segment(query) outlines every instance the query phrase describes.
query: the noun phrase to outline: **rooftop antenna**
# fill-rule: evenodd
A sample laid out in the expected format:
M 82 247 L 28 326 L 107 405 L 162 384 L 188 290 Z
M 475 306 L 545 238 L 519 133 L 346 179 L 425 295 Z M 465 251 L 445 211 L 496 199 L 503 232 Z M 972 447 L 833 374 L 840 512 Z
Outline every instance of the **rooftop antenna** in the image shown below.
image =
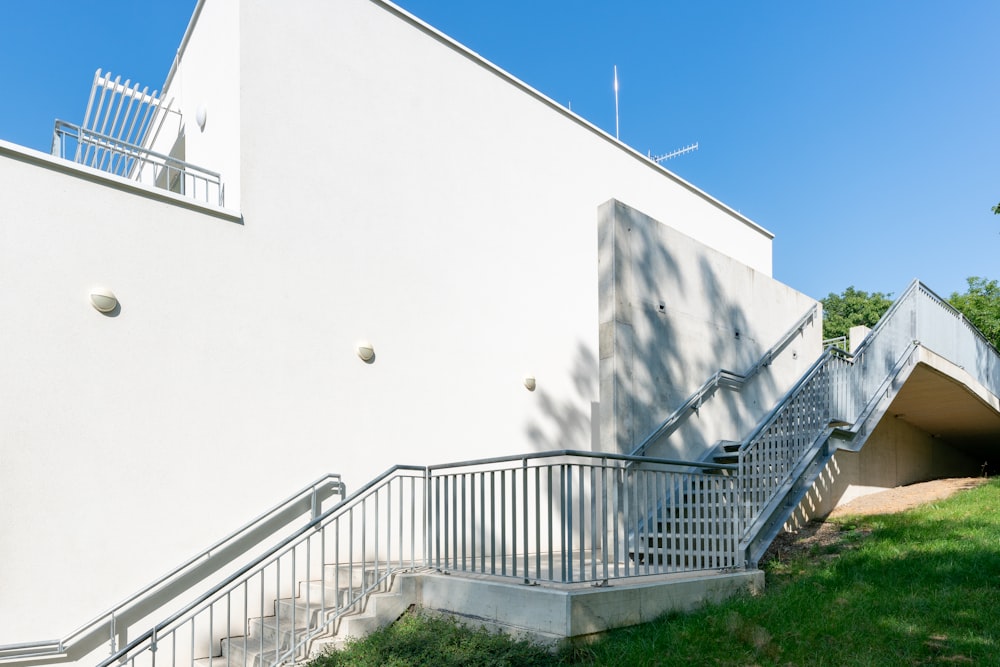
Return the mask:
M 699 147 L 698 142 L 692 144 L 666 153 L 658 156 L 654 156 L 648 151 L 647 157 L 656 163 L 660 164 L 665 161 L 690 152 L 696 151 Z
M 698 142 L 686 146 L 666 153 L 661 155 L 655 156 L 648 152 L 647 157 L 656 163 L 660 164 L 665 161 L 697 150 L 699 146 Z M 616 139 L 620 141 L 619 102 L 619 84 L 617 72 L 617 65 L 613 65 L 614 77 L 614 83 L 616 130 Z
M 619 127 L 619 104 L 618 100 L 619 86 L 617 72 L 617 66 L 614 64 L 614 85 L 615 103 L 616 125 L 616 139 L 620 140 Z

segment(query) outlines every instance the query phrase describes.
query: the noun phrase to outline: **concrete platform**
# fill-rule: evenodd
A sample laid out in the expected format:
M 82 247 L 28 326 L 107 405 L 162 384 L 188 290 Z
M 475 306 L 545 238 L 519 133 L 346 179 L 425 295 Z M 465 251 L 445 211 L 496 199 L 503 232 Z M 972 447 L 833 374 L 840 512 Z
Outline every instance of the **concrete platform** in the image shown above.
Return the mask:
M 718 602 L 739 593 L 757 593 L 764 588 L 764 573 L 759 570 L 742 571 L 712 571 L 658 575 L 614 581 L 608 585 L 597 587 L 590 584 L 555 584 L 527 585 L 492 577 L 447 574 L 426 571 L 398 575 L 408 580 L 402 587 L 413 595 L 412 603 L 432 612 L 453 616 L 473 627 L 479 626 L 544 643 L 553 643 L 565 639 L 576 639 L 611 629 L 649 622 L 670 611 L 689 611 L 711 602 Z

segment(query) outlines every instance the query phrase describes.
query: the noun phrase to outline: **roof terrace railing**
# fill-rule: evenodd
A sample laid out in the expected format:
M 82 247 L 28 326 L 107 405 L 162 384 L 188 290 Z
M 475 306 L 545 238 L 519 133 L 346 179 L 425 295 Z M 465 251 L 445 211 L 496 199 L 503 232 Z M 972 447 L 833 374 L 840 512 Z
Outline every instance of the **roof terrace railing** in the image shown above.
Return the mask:
M 224 187 L 220 174 L 173 157 L 156 152 L 111 136 L 81 127 L 58 119 L 54 126 L 52 154 L 118 176 L 157 187 L 216 206 L 225 206 Z

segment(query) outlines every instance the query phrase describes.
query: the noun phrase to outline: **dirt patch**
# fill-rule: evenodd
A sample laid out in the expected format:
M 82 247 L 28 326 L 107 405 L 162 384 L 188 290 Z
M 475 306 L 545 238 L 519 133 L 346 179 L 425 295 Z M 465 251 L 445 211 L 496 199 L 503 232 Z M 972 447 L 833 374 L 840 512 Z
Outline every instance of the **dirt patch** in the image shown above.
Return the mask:
M 960 491 L 974 488 L 988 481 L 985 477 L 972 478 L 951 478 L 913 484 L 863 496 L 834 509 L 829 518 L 853 515 L 869 515 L 898 513 L 923 504 L 946 498 Z M 797 533 L 779 533 L 761 560 L 762 564 L 774 560 L 786 562 L 799 554 L 820 552 L 841 542 L 842 537 L 840 528 L 836 524 L 818 520 L 809 523 Z
M 954 478 L 911 484 L 864 496 L 836 508 L 830 513 L 830 518 L 848 515 L 890 514 L 907 510 L 922 504 L 946 498 L 959 491 L 974 488 L 988 481 L 985 477 L 972 477 L 968 478 Z

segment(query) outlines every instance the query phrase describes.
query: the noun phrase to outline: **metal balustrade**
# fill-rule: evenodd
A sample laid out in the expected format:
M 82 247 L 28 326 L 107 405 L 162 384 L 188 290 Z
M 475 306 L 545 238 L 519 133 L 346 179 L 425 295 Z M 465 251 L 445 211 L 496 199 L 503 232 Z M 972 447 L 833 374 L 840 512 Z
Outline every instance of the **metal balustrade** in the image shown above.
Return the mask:
M 921 344 L 962 366 L 976 380 L 1000 396 L 1000 357 L 995 349 L 951 307 L 918 282 L 912 283 L 852 355 L 830 347 L 740 445 L 737 465 L 728 465 L 567 450 L 427 466 L 395 466 L 334 507 L 313 516 L 311 521 L 164 621 L 135 636 L 100 665 L 188 664 L 262 666 L 304 659 L 317 639 L 333 636 L 342 620 L 363 607 L 370 594 L 387 590 L 398 573 L 426 569 L 447 573 L 504 578 L 526 584 L 606 585 L 617 580 L 695 570 L 720 570 L 754 565 L 750 547 L 772 519 L 792 510 L 783 503 L 794 484 L 809 484 L 804 468 L 824 447 L 835 428 L 858 427 Z
M 914 281 L 894 303 L 853 354 L 829 347 L 808 372 L 742 443 L 738 454 L 738 471 L 741 518 L 742 549 L 747 549 L 762 528 L 767 514 L 795 482 L 805 460 L 825 445 L 833 427 L 857 426 L 888 390 L 887 386 L 911 358 L 917 345 L 926 347 L 963 368 L 976 380 L 996 395 L 1000 395 L 1000 356 L 995 348 L 956 310 L 918 281 Z
M 735 500 L 735 479 L 706 471 L 706 464 L 652 458 L 570 451 L 564 451 L 431 467 L 429 507 L 431 539 L 428 564 L 443 571 L 510 577 L 529 583 L 591 583 L 601 585 L 613 579 L 699 569 L 714 569 L 736 566 L 736 536 L 731 509 Z M 728 466 L 712 465 L 707 470 L 723 470 Z
M 58 119 L 54 128 L 52 154 L 118 176 L 157 187 L 216 206 L 224 206 L 224 188 L 220 174 L 197 166 L 174 157 L 156 152 L 111 136 L 81 127 Z
M 397 465 L 180 611 L 136 637 L 100 665 L 189 664 L 214 657 L 214 664 L 254 666 L 299 661 L 307 656 L 314 639 L 331 636 L 344 616 L 360 609 L 370 594 L 386 590 L 397 573 L 427 568 L 443 572 L 485 575 L 532 583 L 605 585 L 612 580 L 681 571 L 739 567 L 735 478 L 703 472 L 706 464 L 565 450 L 425 467 Z

